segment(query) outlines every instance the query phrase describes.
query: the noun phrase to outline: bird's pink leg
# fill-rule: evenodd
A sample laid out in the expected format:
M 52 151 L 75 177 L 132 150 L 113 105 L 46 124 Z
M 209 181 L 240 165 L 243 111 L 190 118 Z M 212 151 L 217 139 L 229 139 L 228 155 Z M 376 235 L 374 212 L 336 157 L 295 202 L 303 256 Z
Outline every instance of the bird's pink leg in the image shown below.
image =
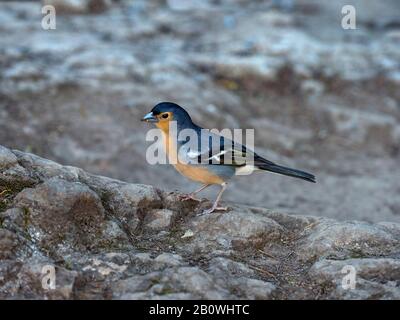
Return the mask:
M 206 184 L 202 186 L 202 187 L 195 191 L 191 193 L 186 195 L 182 195 L 181 198 L 182 201 L 192 200 L 200 202 L 201 200 L 197 198 L 194 197 L 195 195 L 205 189 L 210 186 L 210 184 Z
M 211 213 L 218 210 L 225 211 L 229 209 L 226 207 L 218 207 L 218 204 L 221 198 L 223 193 L 227 187 L 227 183 L 223 183 L 220 192 L 219 192 L 215 201 L 211 208 L 207 210 L 205 210 L 199 215 L 203 215 Z

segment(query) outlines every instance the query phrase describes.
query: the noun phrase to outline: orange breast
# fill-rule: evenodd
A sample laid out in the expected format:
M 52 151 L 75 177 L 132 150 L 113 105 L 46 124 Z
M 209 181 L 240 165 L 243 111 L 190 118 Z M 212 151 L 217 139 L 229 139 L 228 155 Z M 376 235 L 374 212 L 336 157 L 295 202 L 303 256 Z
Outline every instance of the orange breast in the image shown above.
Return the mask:
M 186 177 L 192 180 L 200 182 L 206 184 L 221 184 L 225 182 L 222 179 L 205 168 L 198 165 L 193 165 L 187 164 L 180 162 L 177 155 L 176 137 L 170 137 L 168 128 L 159 126 L 163 133 L 163 138 L 165 151 L 168 157 L 170 163 L 174 165 L 175 169 L 180 173 Z
M 183 175 L 188 178 L 192 180 L 200 182 L 206 184 L 221 184 L 224 182 L 222 179 L 205 168 L 201 167 L 197 165 L 193 165 L 180 163 L 178 161 L 178 163 L 174 165 L 175 169 Z

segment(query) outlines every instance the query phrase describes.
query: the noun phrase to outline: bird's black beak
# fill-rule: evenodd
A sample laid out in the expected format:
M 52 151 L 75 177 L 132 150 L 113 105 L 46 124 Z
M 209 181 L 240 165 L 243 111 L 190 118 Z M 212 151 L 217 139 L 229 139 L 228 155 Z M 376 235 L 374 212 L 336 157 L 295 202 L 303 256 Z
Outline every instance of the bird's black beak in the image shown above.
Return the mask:
M 158 122 L 158 119 L 154 116 L 152 112 L 151 112 L 147 114 L 141 119 L 141 121 L 150 122 Z

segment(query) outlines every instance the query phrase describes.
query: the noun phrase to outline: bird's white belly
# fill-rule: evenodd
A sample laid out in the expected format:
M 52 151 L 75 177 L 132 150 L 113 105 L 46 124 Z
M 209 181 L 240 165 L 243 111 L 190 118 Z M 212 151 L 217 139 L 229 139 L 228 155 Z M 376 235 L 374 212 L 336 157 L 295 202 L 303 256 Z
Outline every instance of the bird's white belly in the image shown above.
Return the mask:
M 235 173 L 237 175 L 249 175 L 256 171 L 260 170 L 253 165 L 247 164 L 247 165 L 240 167 L 236 168 Z

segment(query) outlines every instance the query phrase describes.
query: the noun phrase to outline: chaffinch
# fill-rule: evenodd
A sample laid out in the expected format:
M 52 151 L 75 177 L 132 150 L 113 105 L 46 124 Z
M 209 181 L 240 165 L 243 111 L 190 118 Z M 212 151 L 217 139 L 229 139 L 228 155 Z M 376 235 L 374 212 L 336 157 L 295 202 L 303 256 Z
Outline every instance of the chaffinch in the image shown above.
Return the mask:
M 227 208 L 218 206 L 220 199 L 227 186 L 227 181 L 236 175 L 250 174 L 254 171 L 267 171 L 301 179 L 315 183 L 315 175 L 302 171 L 278 165 L 260 156 L 253 151 L 238 143 L 204 129 L 195 124 L 187 112 L 177 104 L 169 102 L 163 102 L 158 104 L 147 114 L 141 120 L 153 123 L 162 131 L 164 147 L 170 163 L 174 165 L 176 170 L 188 178 L 203 184 L 201 188 L 185 196 L 185 199 L 199 200 L 193 196 L 211 185 L 218 184 L 221 188 L 211 208 L 202 213 L 207 214 L 219 210 L 227 210 Z M 172 133 L 171 124 L 174 120 L 176 125 L 176 132 Z M 181 136 L 185 139 L 177 138 Z

